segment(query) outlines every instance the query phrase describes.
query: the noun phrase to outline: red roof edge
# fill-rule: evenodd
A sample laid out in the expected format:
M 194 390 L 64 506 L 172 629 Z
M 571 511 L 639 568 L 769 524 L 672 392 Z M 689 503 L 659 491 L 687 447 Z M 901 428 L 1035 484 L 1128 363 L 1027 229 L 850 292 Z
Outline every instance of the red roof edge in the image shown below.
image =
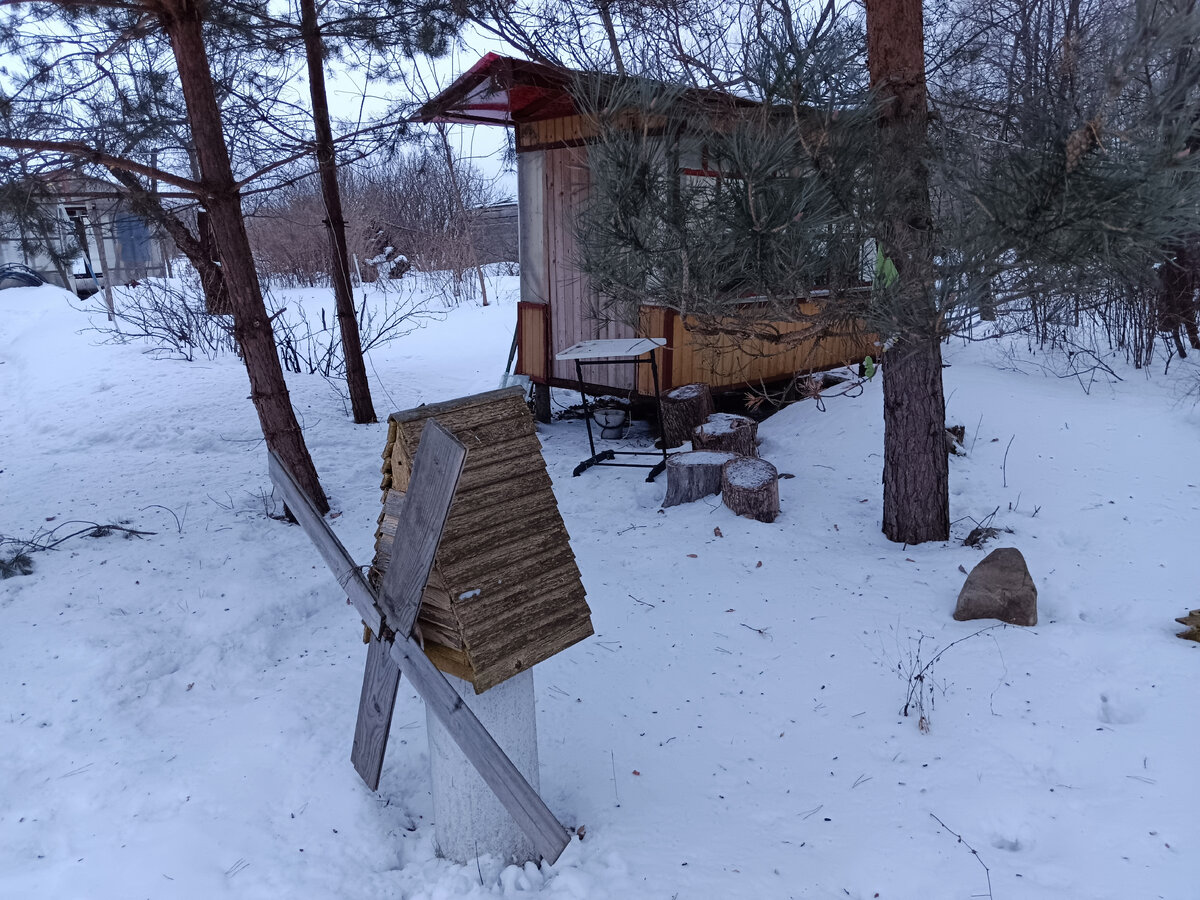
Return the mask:
M 441 92 L 422 105 L 413 117 L 414 121 L 477 124 L 494 124 L 510 126 L 523 119 L 521 113 L 529 98 L 527 93 L 522 104 L 513 97 L 513 88 L 526 88 L 536 92 L 539 98 L 554 100 L 553 106 L 572 105 L 567 87 L 571 76 L 567 70 L 489 52 Z M 484 97 L 478 96 L 482 87 L 490 83 Z

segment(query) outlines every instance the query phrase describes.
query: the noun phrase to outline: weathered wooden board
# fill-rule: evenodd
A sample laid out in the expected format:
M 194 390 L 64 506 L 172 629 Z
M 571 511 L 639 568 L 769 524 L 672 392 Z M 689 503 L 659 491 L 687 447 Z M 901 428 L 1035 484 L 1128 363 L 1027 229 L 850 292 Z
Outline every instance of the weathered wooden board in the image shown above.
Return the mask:
M 384 578 L 378 601 L 386 616 L 386 626 L 399 635 L 409 637 L 413 628 L 466 456 L 466 450 L 457 439 L 436 422 L 429 422 L 415 456 L 413 478 L 397 514 L 397 533 L 403 536 L 403 542 Z M 377 788 L 386 752 L 394 703 L 400 673 L 378 642 L 381 635 L 375 634 L 369 648 L 350 759 L 361 777 L 373 790 Z
M 356 723 L 351 758 L 356 771 L 373 792 L 378 789 L 401 672 L 390 656 L 390 645 L 374 633 L 369 643 L 367 659 Z
M 405 541 L 399 552 L 394 542 L 391 562 L 384 576 L 381 595 L 389 626 L 399 635 L 410 636 L 419 611 L 422 597 L 432 569 L 436 552 L 454 499 L 455 491 L 467 454 L 466 448 L 448 431 L 434 420 L 427 422 L 414 462 L 412 478 L 400 512 L 396 539 Z

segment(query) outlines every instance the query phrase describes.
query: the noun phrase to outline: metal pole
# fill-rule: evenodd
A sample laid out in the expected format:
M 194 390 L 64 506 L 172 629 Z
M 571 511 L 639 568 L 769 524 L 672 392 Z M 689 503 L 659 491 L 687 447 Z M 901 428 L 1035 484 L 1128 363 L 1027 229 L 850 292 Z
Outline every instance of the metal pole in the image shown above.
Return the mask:
M 585 421 L 589 442 L 590 453 L 591 457 L 595 457 L 596 453 L 590 420 L 590 413 L 586 395 L 584 378 L 581 364 L 578 358 L 575 362 Z
M 650 360 L 656 403 L 656 412 L 660 435 L 659 443 L 662 451 L 664 467 L 667 461 L 667 448 L 665 442 L 665 435 L 663 429 L 661 399 L 658 372 L 655 354 L 656 350 L 652 349 L 650 352 Z

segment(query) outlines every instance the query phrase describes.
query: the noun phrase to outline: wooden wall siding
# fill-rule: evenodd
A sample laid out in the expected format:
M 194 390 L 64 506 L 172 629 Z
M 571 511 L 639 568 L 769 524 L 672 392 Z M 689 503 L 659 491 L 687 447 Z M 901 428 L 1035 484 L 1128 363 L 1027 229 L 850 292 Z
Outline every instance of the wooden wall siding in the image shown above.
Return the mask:
M 535 381 L 544 382 L 548 375 L 547 334 L 548 319 L 547 312 L 548 308 L 545 304 L 518 302 L 518 355 L 515 373 L 531 376 Z
M 596 129 L 579 115 L 569 116 L 519 124 L 516 129 L 517 152 L 527 152 L 540 149 L 560 148 L 564 146 L 576 146 L 596 136 Z
M 425 422 L 433 417 L 468 447 L 468 454 L 424 596 L 418 621 L 428 657 L 441 669 L 471 682 L 478 694 L 592 634 L 590 613 L 567 533 L 555 501 L 530 412 L 520 388 L 509 388 L 392 414 L 383 468 L 384 507 L 380 518 L 371 577 L 377 583 L 390 561 L 398 510 Z
M 515 132 L 516 151 L 520 153 L 579 146 L 595 139 L 600 134 L 594 123 L 582 116 L 574 115 L 517 124 Z M 667 124 L 667 118 L 660 116 L 645 116 L 640 111 L 630 109 L 619 114 L 615 120 L 615 127 L 641 131 L 646 130 L 652 133 L 661 133 Z
M 669 350 L 662 352 L 660 368 L 663 389 L 693 382 L 706 382 L 716 389 L 735 389 L 778 381 L 797 374 L 824 370 L 861 362 L 867 354 L 876 354 L 875 335 L 865 334 L 855 337 L 831 337 L 816 341 L 805 341 L 784 352 L 763 341 L 740 341 L 733 338 L 698 335 L 689 330 L 687 320 L 671 311 L 658 307 L 642 307 L 639 332 L 642 336 L 667 338 Z M 774 325 L 783 334 L 805 330 L 806 326 L 800 323 L 779 322 Z M 648 394 L 652 392 L 649 369 L 639 375 L 638 392 Z
M 545 154 L 545 210 L 550 298 L 550 357 L 582 340 L 629 338 L 634 336 L 634 329 L 626 324 L 601 321 L 591 315 L 597 306 L 597 298 L 588 281 L 578 268 L 574 232 L 575 213 L 588 196 L 589 178 L 585 147 L 548 150 Z M 606 385 L 614 391 L 627 392 L 634 388 L 634 366 L 588 366 L 584 375 L 590 383 Z M 574 361 L 553 361 L 552 377 L 572 382 L 577 378 Z

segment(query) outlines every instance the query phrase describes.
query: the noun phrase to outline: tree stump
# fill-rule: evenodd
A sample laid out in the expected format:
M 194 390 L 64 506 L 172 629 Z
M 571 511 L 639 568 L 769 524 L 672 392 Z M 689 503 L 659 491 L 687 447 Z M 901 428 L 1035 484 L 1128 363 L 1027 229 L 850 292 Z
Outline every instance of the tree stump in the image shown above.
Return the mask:
M 729 452 L 744 456 L 757 457 L 757 422 L 746 416 L 713 412 L 704 423 L 696 427 L 692 433 L 692 441 L 694 450 L 708 450 Z
M 722 468 L 722 496 L 724 504 L 734 513 L 768 523 L 773 522 L 779 513 L 778 474 L 774 466 L 768 462 L 759 458 L 739 456 L 724 464 Z
M 710 388 L 706 383 L 692 383 L 673 389 L 663 395 L 661 408 L 663 433 L 662 438 L 664 447 L 672 448 L 692 439 L 692 433 L 694 428 L 704 422 L 714 409 Z
M 663 508 L 694 501 L 721 491 L 723 465 L 736 458 L 735 454 L 715 451 L 694 451 L 676 454 L 668 458 L 666 466 L 667 480 L 667 490 L 662 504 Z

